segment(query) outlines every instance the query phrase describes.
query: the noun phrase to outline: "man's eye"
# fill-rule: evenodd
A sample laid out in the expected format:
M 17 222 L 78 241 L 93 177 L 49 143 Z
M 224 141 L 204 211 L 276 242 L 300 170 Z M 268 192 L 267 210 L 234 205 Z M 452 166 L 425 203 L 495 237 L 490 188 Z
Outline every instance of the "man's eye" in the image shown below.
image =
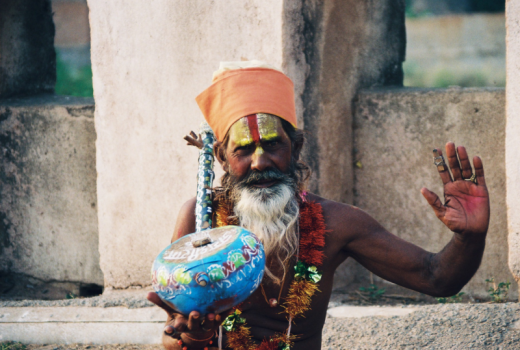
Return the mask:
M 252 148 L 252 146 L 250 145 L 246 146 L 240 146 L 236 148 L 235 147 L 235 152 L 237 152 L 242 153 L 250 151 Z
M 267 143 L 267 147 L 273 148 L 274 147 L 278 146 L 279 142 L 277 141 L 271 141 Z

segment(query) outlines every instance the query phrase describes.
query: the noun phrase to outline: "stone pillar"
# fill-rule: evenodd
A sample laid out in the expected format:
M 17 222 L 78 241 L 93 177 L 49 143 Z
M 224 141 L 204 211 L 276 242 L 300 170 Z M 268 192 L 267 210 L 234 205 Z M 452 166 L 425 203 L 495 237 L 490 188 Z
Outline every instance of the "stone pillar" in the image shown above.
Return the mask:
M 186 146 L 182 136 L 199 125 L 203 118 L 193 99 L 210 84 L 213 71 L 217 69 L 220 61 L 259 59 L 280 67 L 292 78 L 295 84 L 299 125 L 310 132 L 305 157 L 315 172 L 310 189 L 334 200 L 352 201 L 352 101 L 358 89 L 374 85 L 402 84 L 401 62 L 404 58 L 404 1 L 383 0 L 371 7 L 364 2 L 352 0 L 307 1 L 299 0 L 254 0 L 246 2 L 239 0 L 194 1 L 160 0 L 145 4 L 116 0 L 89 0 L 92 56 L 96 109 L 98 192 L 101 266 L 105 277 L 105 286 L 118 288 L 150 284 L 149 269 L 154 258 L 170 240 L 178 211 L 184 202 L 195 195 L 196 185 L 197 151 Z
M 513 0 L 508 0 L 506 4 L 506 26 L 507 30 L 506 41 L 506 75 L 507 79 L 506 90 L 506 114 L 507 118 L 506 127 L 506 165 L 507 187 L 507 196 L 509 244 L 509 266 L 513 275 L 518 282 L 520 282 L 520 141 L 519 137 L 520 133 L 520 2 Z
M 56 80 L 56 60 L 54 48 L 54 26 L 50 0 L 1 0 L 0 5 L 0 98 L 24 94 L 32 94 L 42 92 L 53 92 Z

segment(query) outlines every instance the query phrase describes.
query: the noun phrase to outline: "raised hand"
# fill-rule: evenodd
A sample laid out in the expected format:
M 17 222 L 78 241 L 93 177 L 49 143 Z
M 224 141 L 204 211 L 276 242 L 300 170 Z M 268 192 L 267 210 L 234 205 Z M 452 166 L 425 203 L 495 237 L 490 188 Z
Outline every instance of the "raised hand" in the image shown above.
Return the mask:
M 200 135 L 197 135 L 193 130 L 192 132 L 191 130 L 190 135 L 186 135 L 182 138 L 186 141 L 187 141 L 187 145 L 195 146 L 196 147 L 200 149 L 202 149 L 203 145 Z
M 465 148 L 461 146 L 456 148 L 454 142 L 447 142 L 446 147 L 446 154 L 453 179 L 446 164 L 439 164 L 442 160 L 442 151 L 436 150 L 439 156 L 437 160 L 439 174 L 444 185 L 444 205 L 437 195 L 426 188 L 422 188 L 421 192 L 433 209 L 436 215 L 449 229 L 465 238 L 472 237 L 484 237 L 488 228 L 490 215 L 489 196 L 485 180 L 482 160 L 477 156 L 473 157 L 475 172 L 474 174 Z
M 204 347 L 213 336 L 221 323 L 221 319 L 220 315 L 213 314 L 209 314 L 203 317 L 197 311 L 193 311 L 187 316 L 175 312 L 172 308 L 162 301 L 156 293 L 151 292 L 147 294 L 147 299 L 161 308 L 167 313 L 168 317 L 164 328 L 163 343 L 166 349 L 175 349 L 178 343 L 178 339 L 193 346 Z

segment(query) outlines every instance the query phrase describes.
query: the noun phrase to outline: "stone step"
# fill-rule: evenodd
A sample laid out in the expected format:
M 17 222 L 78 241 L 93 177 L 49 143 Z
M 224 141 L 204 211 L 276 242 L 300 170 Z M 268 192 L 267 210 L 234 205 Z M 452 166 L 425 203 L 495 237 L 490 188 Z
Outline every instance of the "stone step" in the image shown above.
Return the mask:
M 66 307 L 0 307 L 0 341 L 16 341 L 28 344 L 71 344 L 75 343 L 108 344 L 160 344 L 163 325 L 166 317 L 164 311 L 156 307 L 131 308 L 121 307 L 81 307 L 70 306 Z M 328 309 L 328 316 L 336 318 L 351 318 L 373 316 L 403 316 L 418 310 L 413 307 L 378 307 L 348 306 L 344 305 Z
M 132 309 L 121 307 L 98 308 L 94 307 L 5 307 L 0 309 L 0 341 L 16 341 L 28 344 L 70 344 L 74 343 L 111 344 L 123 344 L 127 343 L 140 344 L 161 344 L 161 336 L 166 315 L 163 310 L 155 307 Z

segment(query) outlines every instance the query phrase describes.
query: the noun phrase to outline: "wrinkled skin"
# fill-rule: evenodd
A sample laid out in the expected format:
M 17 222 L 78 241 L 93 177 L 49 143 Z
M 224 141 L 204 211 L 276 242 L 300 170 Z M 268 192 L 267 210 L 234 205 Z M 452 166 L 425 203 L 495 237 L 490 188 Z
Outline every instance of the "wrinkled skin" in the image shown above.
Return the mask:
M 434 193 L 423 187 L 421 192 L 437 216 L 453 233 L 453 238 L 440 253 L 430 253 L 390 233 L 365 212 L 351 205 L 330 201 L 310 193 L 307 198 L 322 205 L 326 225 L 328 230 L 324 251 L 325 257 L 322 267 L 323 277 L 319 284 L 320 292 L 313 297 L 311 308 L 305 316 L 293 323 L 292 334 L 301 335 L 294 345 L 293 350 L 316 350 L 321 348 L 321 332 L 325 320 L 328 301 L 331 293 L 334 272 L 339 265 L 348 258 L 353 258 L 373 273 L 396 284 L 436 297 L 454 295 L 469 281 L 479 267 L 484 249 L 490 214 L 488 193 L 481 159 L 474 156 L 473 161 L 478 184 L 463 180 L 472 174 L 471 165 L 465 148 L 449 142 L 446 146 L 447 159 L 453 175 L 453 179 L 447 169 L 439 173 L 444 186 L 444 202 Z M 277 124 L 278 139 L 269 141 L 258 138 L 245 145 L 242 138 L 230 137 L 227 147 L 217 142 L 215 150 L 218 159 L 226 171 L 231 171 L 235 176 L 243 177 L 253 170 L 262 171 L 271 167 L 287 172 L 291 157 L 298 158 L 302 144 L 293 148 L 278 119 Z M 280 307 L 270 308 L 259 289 L 243 305 L 243 313 L 254 339 L 258 341 L 277 332 L 284 332 L 288 325 Z M 192 338 L 202 339 L 210 335 L 211 331 L 204 332 L 200 330 L 200 321 L 204 318 L 194 311 L 187 317 L 174 313 L 152 292 L 148 298 L 169 314 L 164 333 L 189 332 Z M 173 240 L 195 231 L 195 198 L 184 205 L 179 214 Z M 217 329 L 223 316 L 206 314 L 205 329 Z M 279 296 L 280 286 L 264 282 L 267 298 Z M 181 349 L 176 340 L 165 334 L 164 344 L 167 349 Z M 282 299 L 287 293 L 289 283 L 284 283 L 282 293 Z M 257 183 L 259 187 L 272 186 L 272 183 Z M 192 343 L 189 348 L 195 348 L 200 344 Z M 431 162 L 429 155 L 424 161 Z

